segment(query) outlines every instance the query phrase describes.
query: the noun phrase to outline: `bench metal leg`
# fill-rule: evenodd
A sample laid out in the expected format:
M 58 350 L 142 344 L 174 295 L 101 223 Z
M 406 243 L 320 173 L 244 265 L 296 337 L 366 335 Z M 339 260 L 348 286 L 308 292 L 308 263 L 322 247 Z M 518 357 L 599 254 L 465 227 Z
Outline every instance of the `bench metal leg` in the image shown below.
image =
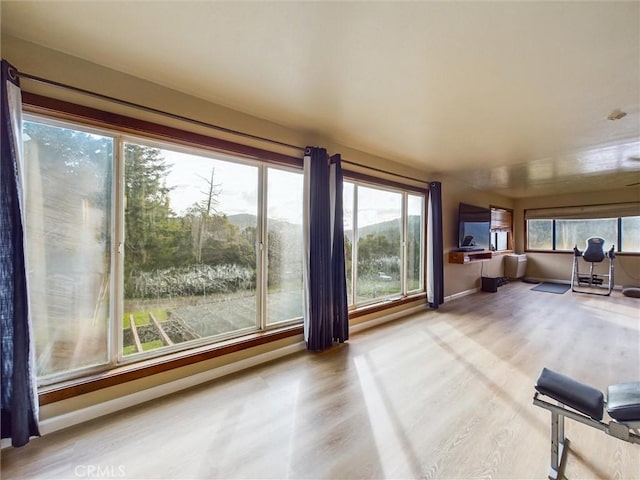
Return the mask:
M 558 480 L 561 474 L 561 470 L 566 448 L 569 441 L 565 438 L 564 431 L 564 416 L 552 411 L 551 414 L 552 418 L 551 431 L 551 464 L 549 474 L 548 476 L 550 480 Z M 558 406 L 563 407 L 563 405 Z
M 559 402 L 555 404 L 550 403 L 539 398 L 540 392 L 535 392 L 533 399 L 533 404 L 551 411 L 551 465 L 549 471 L 548 478 L 552 480 L 559 480 L 564 474 L 564 461 L 569 449 L 569 439 L 565 438 L 564 423 L 565 417 L 591 427 L 602 431 L 606 434 L 633 444 L 640 444 L 640 420 L 630 421 L 624 423 L 620 423 L 614 420 L 607 423 L 593 419 L 581 413 L 565 408 L 565 405 Z

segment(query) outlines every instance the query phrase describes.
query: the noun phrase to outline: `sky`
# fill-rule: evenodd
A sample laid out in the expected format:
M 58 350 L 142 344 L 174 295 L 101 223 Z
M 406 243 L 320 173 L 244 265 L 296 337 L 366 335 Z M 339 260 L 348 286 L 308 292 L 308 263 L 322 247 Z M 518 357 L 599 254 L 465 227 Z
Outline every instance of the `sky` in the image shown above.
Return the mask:
M 196 202 L 206 201 L 209 189 L 208 182 L 211 176 L 212 168 L 214 173 L 214 184 L 219 186 L 215 188 L 219 193 L 216 198 L 219 203 L 213 208 L 228 215 L 240 213 L 257 213 L 255 209 L 257 194 L 251 186 L 257 184 L 257 167 L 242 165 L 210 158 L 165 150 L 161 150 L 162 155 L 171 167 L 167 179 L 167 187 L 171 188 L 170 197 L 171 207 L 176 214 L 181 215 Z
M 171 167 L 167 179 L 167 186 L 171 188 L 170 197 L 171 207 L 176 214 L 181 215 L 195 203 L 205 201 L 209 190 L 208 181 L 214 169 L 214 183 L 218 192 L 215 208 L 218 213 L 223 213 L 229 216 L 242 213 L 257 215 L 257 184 L 258 168 L 254 165 L 235 162 L 162 149 L 162 154 Z M 269 218 L 301 224 L 301 208 L 292 208 L 292 205 L 302 205 L 302 173 L 277 169 L 268 169 L 268 200 Z M 389 192 L 360 186 L 358 196 L 358 218 L 360 227 L 399 218 L 401 210 L 401 193 Z M 352 229 L 352 214 L 353 184 L 345 181 L 344 194 L 344 207 L 345 229 Z M 416 213 L 414 204 L 418 197 L 410 197 L 409 214 Z

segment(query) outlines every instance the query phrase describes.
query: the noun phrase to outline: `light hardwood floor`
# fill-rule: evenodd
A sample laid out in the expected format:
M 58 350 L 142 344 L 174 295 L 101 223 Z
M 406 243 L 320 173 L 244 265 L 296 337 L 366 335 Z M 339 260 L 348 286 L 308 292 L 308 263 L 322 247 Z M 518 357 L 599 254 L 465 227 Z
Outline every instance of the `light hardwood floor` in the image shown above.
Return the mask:
M 511 479 L 546 478 L 549 465 L 550 412 L 532 405 L 533 385 L 543 365 L 604 390 L 608 384 L 640 379 L 640 300 L 623 297 L 618 291 L 610 297 L 533 292 L 529 284 L 513 282 L 492 293 L 479 293 L 448 302 L 436 311 L 427 311 L 359 333 L 347 343 L 320 354 L 301 353 L 158 400 L 32 441 L 26 448 L 2 450 L 1 478 L 99 478 L 176 478 L 333 478 L 496 478 Z M 565 473 L 567 479 L 640 479 L 640 446 L 619 441 L 592 428 L 567 420 L 566 432 L 571 441 Z

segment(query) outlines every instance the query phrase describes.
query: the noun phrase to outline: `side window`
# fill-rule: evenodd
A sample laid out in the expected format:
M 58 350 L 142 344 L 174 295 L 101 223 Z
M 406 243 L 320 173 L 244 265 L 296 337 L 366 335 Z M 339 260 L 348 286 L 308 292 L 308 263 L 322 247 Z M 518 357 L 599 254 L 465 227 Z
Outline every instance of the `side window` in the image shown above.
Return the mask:
M 363 303 L 380 298 L 401 293 L 401 261 L 402 249 L 401 238 L 402 194 L 361 186 L 358 188 L 357 273 L 356 303 Z
M 24 126 L 26 225 L 25 237 L 27 241 L 26 256 L 30 294 L 30 307 L 33 320 L 37 375 L 42 378 L 107 364 L 111 361 L 109 346 L 111 341 L 112 243 L 112 198 L 114 155 L 114 138 L 94 131 L 86 131 L 66 125 L 25 119 Z
M 621 217 L 621 238 L 619 247 L 620 251 L 631 252 L 640 252 L 640 216 L 634 216 L 630 217 Z
M 267 276 L 267 325 L 276 324 L 303 317 L 303 278 L 302 274 L 303 258 L 303 177 L 302 173 L 268 168 L 267 249 L 268 253 Z
M 424 197 L 419 195 L 407 194 L 407 237 L 406 241 L 407 247 L 406 260 L 406 286 L 407 292 L 419 291 L 424 289 Z
M 491 207 L 491 248 L 495 251 L 502 251 L 514 249 L 512 246 L 513 242 L 512 238 L 513 226 L 513 215 L 511 210 L 495 207 Z
M 368 184 L 345 182 L 343 191 L 345 240 L 348 300 L 351 306 L 364 305 L 399 297 L 424 290 L 424 212 L 425 196 L 398 190 L 379 187 Z

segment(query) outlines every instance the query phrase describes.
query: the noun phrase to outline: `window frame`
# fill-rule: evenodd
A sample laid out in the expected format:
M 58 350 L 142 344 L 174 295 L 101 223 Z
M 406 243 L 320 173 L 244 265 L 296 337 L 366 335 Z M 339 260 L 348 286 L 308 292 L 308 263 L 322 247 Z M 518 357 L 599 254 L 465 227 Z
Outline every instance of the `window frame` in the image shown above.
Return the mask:
M 301 173 L 303 169 L 298 169 L 288 166 L 272 165 L 260 160 L 241 158 L 225 153 L 175 144 L 165 140 L 151 140 L 145 137 L 129 135 L 123 135 L 119 144 L 120 154 L 119 165 L 124 172 L 124 155 L 123 151 L 125 143 L 133 143 L 137 145 L 207 158 L 256 168 L 257 173 L 256 235 L 256 295 L 254 300 L 256 304 L 256 319 L 254 326 L 205 337 L 126 356 L 123 355 L 123 341 L 122 328 L 119 329 L 117 352 L 117 365 L 126 365 L 186 350 L 212 345 L 226 341 L 279 328 L 302 324 L 302 316 L 282 321 L 274 324 L 267 321 L 267 304 L 268 286 L 267 282 L 268 266 L 267 258 L 268 246 L 268 168 L 290 172 Z M 117 279 L 120 291 L 117 300 L 119 304 L 118 318 L 122 318 L 124 311 L 124 289 L 122 283 L 124 272 L 123 270 Z M 124 189 L 122 189 L 119 208 L 115 213 L 124 215 Z M 124 246 L 124 231 L 118 239 Z M 120 257 L 124 262 L 124 247 Z
M 490 204 L 491 216 L 491 222 L 490 233 L 491 245 L 494 245 L 494 253 L 508 253 L 513 251 L 513 209 L 491 205 Z M 497 234 L 502 232 L 506 233 L 506 249 L 497 249 L 498 241 Z M 505 223 L 505 217 L 507 220 Z
M 352 224 L 353 232 L 352 250 L 351 293 L 348 307 L 350 313 L 379 305 L 400 301 L 418 295 L 426 295 L 426 206 L 427 194 L 424 189 L 415 188 L 395 182 L 389 182 L 383 181 L 375 182 L 368 176 L 346 172 L 344 176 L 344 181 L 353 184 Z M 401 210 L 400 241 L 401 245 L 400 266 L 400 292 L 361 302 L 356 302 L 356 297 L 358 280 L 357 275 L 359 231 L 357 214 L 358 210 L 358 186 L 389 192 L 401 195 Z M 412 290 L 407 290 L 408 254 L 408 195 L 422 196 L 420 231 L 421 235 L 420 264 L 420 287 Z
M 109 229 L 111 238 L 109 250 L 110 277 L 109 282 L 109 319 L 107 327 L 107 347 L 105 353 L 106 357 L 104 361 L 62 372 L 49 374 L 38 377 L 38 387 L 45 386 L 80 377 L 95 374 L 117 366 L 117 359 L 112 355 L 118 344 L 117 336 L 118 330 L 112 319 L 115 315 L 116 301 L 115 285 L 114 280 L 118 274 L 118 261 L 117 248 L 118 238 L 116 233 L 117 217 L 116 209 L 117 195 L 117 182 L 112 181 L 109 190 L 111 209 L 110 213 Z M 57 128 L 77 131 L 87 134 L 110 138 L 112 142 L 111 173 L 115 179 L 118 174 L 118 163 L 117 158 L 118 143 L 117 134 L 107 128 L 84 124 L 25 110 L 23 114 L 23 122 L 36 123 Z

